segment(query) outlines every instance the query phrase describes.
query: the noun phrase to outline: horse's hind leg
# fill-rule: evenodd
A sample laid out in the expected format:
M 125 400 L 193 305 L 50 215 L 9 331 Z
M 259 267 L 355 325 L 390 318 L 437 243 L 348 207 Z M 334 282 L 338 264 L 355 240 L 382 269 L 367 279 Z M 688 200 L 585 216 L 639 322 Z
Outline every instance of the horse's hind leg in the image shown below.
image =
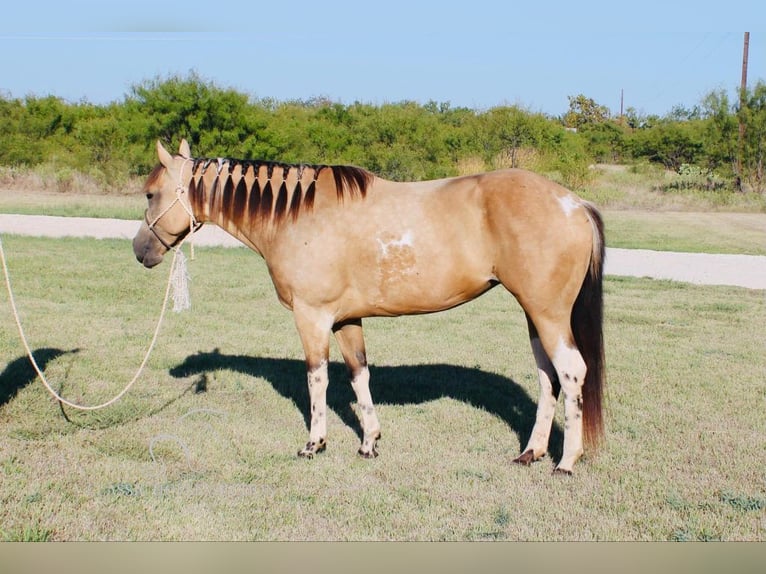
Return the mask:
M 586 373 L 586 364 L 580 352 L 576 347 L 568 320 L 550 321 L 537 316 L 535 323 L 542 349 L 549 358 L 554 368 L 564 396 L 564 409 L 565 421 L 563 455 L 554 471 L 571 475 L 574 464 L 583 453 L 583 407 L 582 390 Z M 535 426 L 542 423 L 538 420 Z M 544 421 L 550 427 L 551 423 Z
M 376 443 L 380 436 L 380 426 L 369 388 L 369 371 L 367 363 L 361 320 L 353 320 L 337 324 L 333 328 L 337 340 L 342 354 L 349 371 L 352 386 L 357 398 L 358 414 L 363 434 L 362 443 L 358 452 L 363 458 L 373 458 L 377 456 Z
M 535 326 L 527 315 L 531 346 L 538 370 L 538 376 L 540 391 L 535 423 L 526 447 L 514 461 L 519 464 L 528 465 L 546 455 L 548 448 L 555 410 L 560 390 L 560 386 L 555 368 L 544 350 Z

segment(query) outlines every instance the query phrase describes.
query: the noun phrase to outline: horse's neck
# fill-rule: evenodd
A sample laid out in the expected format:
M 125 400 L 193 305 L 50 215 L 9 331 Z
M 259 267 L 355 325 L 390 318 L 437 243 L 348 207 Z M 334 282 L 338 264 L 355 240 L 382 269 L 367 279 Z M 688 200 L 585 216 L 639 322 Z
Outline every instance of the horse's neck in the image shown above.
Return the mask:
M 289 226 L 316 209 L 332 209 L 344 203 L 344 198 L 363 199 L 375 178 L 368 171 L 352 166 L 292 165 L 268 162 L 229 160 L 196 160 L 190 185 L 192 208 L 199 220 L 213 222 L 239 239 L 251 245 L 261 245 L 285 226 Z
M 195 215 L 200 221 L 214 223 L 236 238 L 262 253 L 265 245 L 279 227 L 296 220 L 300 211 L 312 210 L 317 177 L 321 169 L 311 167 L 304 171 L 303 167 L 271 163 L 239 162 L 228 160 L 197 160 L 190 184 L 190 198 Z

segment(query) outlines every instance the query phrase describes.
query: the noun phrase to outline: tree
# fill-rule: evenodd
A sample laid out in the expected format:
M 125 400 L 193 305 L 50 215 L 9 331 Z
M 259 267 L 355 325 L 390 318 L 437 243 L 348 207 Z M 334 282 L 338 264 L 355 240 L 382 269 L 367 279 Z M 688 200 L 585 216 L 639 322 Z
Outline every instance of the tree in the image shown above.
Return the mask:
M 587 125 L 601 123 L 607 121 L 610 117 L 609 109 L 605 106 L 597 104 L 594 100 L 583 95 L 582 93 L 576 96 L 568 96 L 569 106 L 569 110 L 563 117 L 563 122 L 566 127 L 570 128 L 579 129 Z
M 0 164 L 14 166 L 26 163 L 31 159 L 27 153 L 25 143 L 27 139 L 22 132 L 21 125 L 26 112 L 23 100 L 0 97 L 0 131 L 3 135 L 0 139 Z
M 506 159 L 510 167 L 519 167 L 519 152 L 526 148 L 546 148 L 552 139 L 550 133 L 554 125 L 540 114 L 532 114 L 516 106 L 503 106 L 493 108 L 481 115 L 480 120 L 477 126 L 478 132 L 477 137 L 482 142 L 484 159 L 491 165 L 499 155 Z
M 732 175 L 736 170 L 737 144 L 737 136 L 738 130 L 736 118 L 733 113 L 728 96 L 724 90 L 710 92 L 703 100 L 703 115 L 705 119 L 704 142 L 704 155 L 710 169 L 723 169 Z
M 644 157 L 653 162 L 661 163 L 668 169 L 678 172 L 683 164 L 696 164 L 703 156 L 703 142 L 702 127 L 699 122 L 681 122 L 663 121 L 652 127 L 637 131 L 630 138 L 629 145 L 634 157 Z
M 611 163 L 617 163 L 623 155 L 625 146 L 624 135 L 624 128 L 610 120 L 596 123 L 586 123 L 578 132 L 585 141 L 586 148 L 591 156 L 598 162 Z
M 690 109 L 679 104 L 674 106 L 671 110 L 665 117 L 666 120 L 673 121 L 688 121 L 701 119 L 702 113 L 700 106 L 696 105 Z
M 249 101 L 247 96 L 232 89 L 223 89 L 203 80 L 193 71 L 185 78 L 174 76 L 167 79 L 156 78 L 132 87 L 126 103 L 133 121 L 132 136 L 146 142 L 147 146 L 152 147 L 155 139 L 159 138 L 168 142 L 186 138 L 193 148 L 210 155 L 229 153 L 238 149 L 251 130 L 248 124 Z
M 761 192 L 766 191 L 766 181 L 764 171 L 764 162 L 766 154 L 766 84 L 760 81 L 751 90 L 746 91 L 744 100 L 745 105 L 737 112 L 745 127 L 742 145 L 742 179 L 751 186 L 754 191 Z

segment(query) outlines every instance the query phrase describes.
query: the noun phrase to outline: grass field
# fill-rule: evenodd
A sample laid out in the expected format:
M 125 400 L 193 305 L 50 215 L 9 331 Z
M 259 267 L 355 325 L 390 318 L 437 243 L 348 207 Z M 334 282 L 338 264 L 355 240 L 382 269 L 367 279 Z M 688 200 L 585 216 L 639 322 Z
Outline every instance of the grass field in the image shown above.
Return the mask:
M 133 195 L 107 195 L 14 190 L 0 190 L 0 212 L 28 215 L 43 215 L 111 218 L 135 220 L 140 220 L 146 207 L 146 201 L 143 195 L 138 191 Z
M 693 212 L 653 212 L 637 210 L 604 210 L 603 215 L 605 220 L 607 243 L 609 247 L 650 249 L 661 251 L 673 251 L 697 253 L 729 253 L 759 255 L 766 255 L 766 214 L 741 213 Z
M 91 414 L 58 408 L 35 378 L 17 338 L 5 295 L 0 295 L 0 352 L 4 366 L 0 376 L 0 539 L 21 540 L 766 540 L 766 368 L 764 291 L 636 279 L 606 278 L 607 442 L 599 453 L 588 453 L 569 480 L 551 476 L 552 462 L 560 455 L 563 425 L 559 411 L 551 445 L 552 457 L 525 469 L 511 464 L 530 432 L 536 405 L 537 385 L 522 312 L 510 296 L 497 288 L 471 304 L 438 315 L 366 321 L 373 394 L 384 429 L 379 458 L 369 462 L 356 457 L 359 438 L 352 393 L 336 348 L 332 349 L 328 451 L 309 462 L 294 455 L 307 439 L 307 398 L 302 353 L 291 315 L 277 303 L 264 264 L 249 250 L 199 249 L 191 266 L 193 311 L 169 315 L 145 374 L 133 390 L 114 407 Z M 110 397 L 128 381 L 144 355 L 160 306 L 169 264 L 148 272 L 135 263 L 128 242 L 3 237 L 18 301 L 35 356 L 65 397 L 92 404 Z

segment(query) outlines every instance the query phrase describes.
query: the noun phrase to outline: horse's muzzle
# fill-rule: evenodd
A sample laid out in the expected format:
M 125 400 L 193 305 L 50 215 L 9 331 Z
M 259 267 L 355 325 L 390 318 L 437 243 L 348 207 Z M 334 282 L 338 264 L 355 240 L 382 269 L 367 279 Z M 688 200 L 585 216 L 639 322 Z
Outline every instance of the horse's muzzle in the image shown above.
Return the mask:
M 147 268 L 152 268 L 162 262 L 164 255 L 167 250 L 157 238 L 155 234 L 144 223 L 141 227 L 133 240 L 133 250 L 137 260 Z

